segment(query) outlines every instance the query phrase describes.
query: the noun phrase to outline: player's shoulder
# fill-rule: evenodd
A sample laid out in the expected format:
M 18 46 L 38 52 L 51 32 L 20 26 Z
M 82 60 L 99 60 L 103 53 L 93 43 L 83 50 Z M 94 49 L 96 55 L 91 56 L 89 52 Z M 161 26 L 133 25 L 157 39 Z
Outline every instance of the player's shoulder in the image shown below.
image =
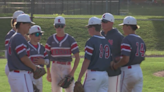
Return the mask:
M 40 48 L 45 49 L 44 45 L 41 43 L 37 43 L 42 47 Z
M 10 38 L 15 32 L 12 28 L 6 35 L 6 38 Z
M 66 32 L 66 36 L 71 39 L 74 39 L 74 37 L 70 35 L 67 33 Z
M 116 35 L 120 36 L 121 37 L 125 37 L 123 35 L 118 29 L 114 28 L 112 29 L 115 30 Z

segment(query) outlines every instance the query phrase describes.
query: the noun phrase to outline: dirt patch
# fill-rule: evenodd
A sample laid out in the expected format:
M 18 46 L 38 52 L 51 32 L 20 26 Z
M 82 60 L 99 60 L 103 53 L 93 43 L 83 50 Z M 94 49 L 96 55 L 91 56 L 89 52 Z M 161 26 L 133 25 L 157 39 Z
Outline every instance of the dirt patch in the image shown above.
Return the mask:
M 154 75 L 158 77 L 164 77 L 164 71 L 160 71 L 153 74 Z

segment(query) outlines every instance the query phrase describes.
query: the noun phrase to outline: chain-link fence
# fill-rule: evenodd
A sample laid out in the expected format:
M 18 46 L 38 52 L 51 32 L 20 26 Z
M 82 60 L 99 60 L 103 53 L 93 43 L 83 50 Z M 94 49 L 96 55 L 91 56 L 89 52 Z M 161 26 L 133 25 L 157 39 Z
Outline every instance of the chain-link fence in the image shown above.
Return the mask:
M 26 0 L 0 0 L 1 10 L 1 12 L 5 13 L 9 13 L 13 12 L 17 9 L 19 9 L 23 10 L 27 13 L 42 14 L 71 14 L 80 15 L 89 14 L 87 15 L 96 14 L 101 14 L 105 12 L 111 12 L 113 14 L 119 14 L 120 4 L 120 0 L 30 0 L 32 1 Z

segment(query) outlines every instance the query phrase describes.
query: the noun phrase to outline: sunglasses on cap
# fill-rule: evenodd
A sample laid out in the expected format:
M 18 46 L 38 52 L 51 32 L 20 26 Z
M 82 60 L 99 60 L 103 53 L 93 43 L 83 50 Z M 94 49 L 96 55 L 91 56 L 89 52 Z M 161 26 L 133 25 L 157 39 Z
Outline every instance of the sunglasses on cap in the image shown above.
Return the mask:
M 106 23 L 110 21 L 106 20 L 103 20 L 105 19 L 101 20 L 102 23 Z
M 64 28 L 64 25 L 55 25 L 55 28 Z
M 37 37 L 42 36 L 42 33 L 38 32 L 36 33 L 32 33 Z

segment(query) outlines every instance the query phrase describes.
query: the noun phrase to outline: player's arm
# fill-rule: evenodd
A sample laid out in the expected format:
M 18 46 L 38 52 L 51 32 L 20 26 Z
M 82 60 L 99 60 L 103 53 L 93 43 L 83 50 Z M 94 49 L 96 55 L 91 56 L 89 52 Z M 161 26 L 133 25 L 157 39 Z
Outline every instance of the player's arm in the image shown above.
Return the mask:
M 86 59 L 85 59 L 82 66 L 78 79 L 79 82 L 81 82 L 81 79 L 84 74 L 86 71 L 90 63 L 90 60 Z
M 48 55 L 46 50 L 44 50 L 44 58 L 36 58 L 34 59 L 34 63 L 38 65 L 48 65 L 49 63 Z
M 71 38 L 67 38 L 70 40 L 71 46 L 71 52 L 74 54 L 75 58 L 74 65 L 70 73 L 69 74 L 70 76 L 74 76 L 74 71 L 75 73 L 76 69 L 78 66 L 80 58 L 79 54 L 79 50 L 78 45 L 74 38 L 73 37 L 69 37 Z
M 129 61 L 129 58 L 131 57 L 123 55 L 122 58 L 118 63 L 114 64 L 114 68 L 117 69 L 122 66 L 126 65 Z
M 69 75 L 74 76 L 74 74 L 78 66 L 80 58 L 79 53 L 75 53 L 77 54 L 74 54 L 75 58 L 74 65 Z
M 24 64 L 34 70 L 33 71 L 37 70 L 36 69 L 36 67 L 28 57 L 29 56 L 24 55 L 26 56 L 21 57 L 21 60 Z
M 116 69 L 122 66 L 127 64 L 129 61 L 131 50 L 132 48 L 127 38 L 125 39 L 124 39 L 121 45 L 121 50 L 122 58 L 119 62 L 115 63 L 114 63 L 113 67 Z
M 83 63 L 80 74 L 79 73 L 78 81 L 81 82 L 81 79 L 84 74 L 88 68 L 88 66 L 89 66 L 92 55 L 93 51 L 94 51 L 94 47 L 93 43 L 89 40 L 86 42 L 85 51 L 85 58 L 83 62 Z
M 51 37 L 49 37 L 49 40 L 48 38 L 47 42 L 45 46 L 45 49 L 47 53 L 48 56 L 47 57 L 49 60 L 49 62 L 47 66 L 46 65 L 47 69 L 47 81 L 51 82 L 51 78 L 50 67 L 50 62 L 51 64 L 50 59 L 51 52 L 50 51 L 51 47 L 50 42 L 51 44 L 51 39 L 50 41 Z

